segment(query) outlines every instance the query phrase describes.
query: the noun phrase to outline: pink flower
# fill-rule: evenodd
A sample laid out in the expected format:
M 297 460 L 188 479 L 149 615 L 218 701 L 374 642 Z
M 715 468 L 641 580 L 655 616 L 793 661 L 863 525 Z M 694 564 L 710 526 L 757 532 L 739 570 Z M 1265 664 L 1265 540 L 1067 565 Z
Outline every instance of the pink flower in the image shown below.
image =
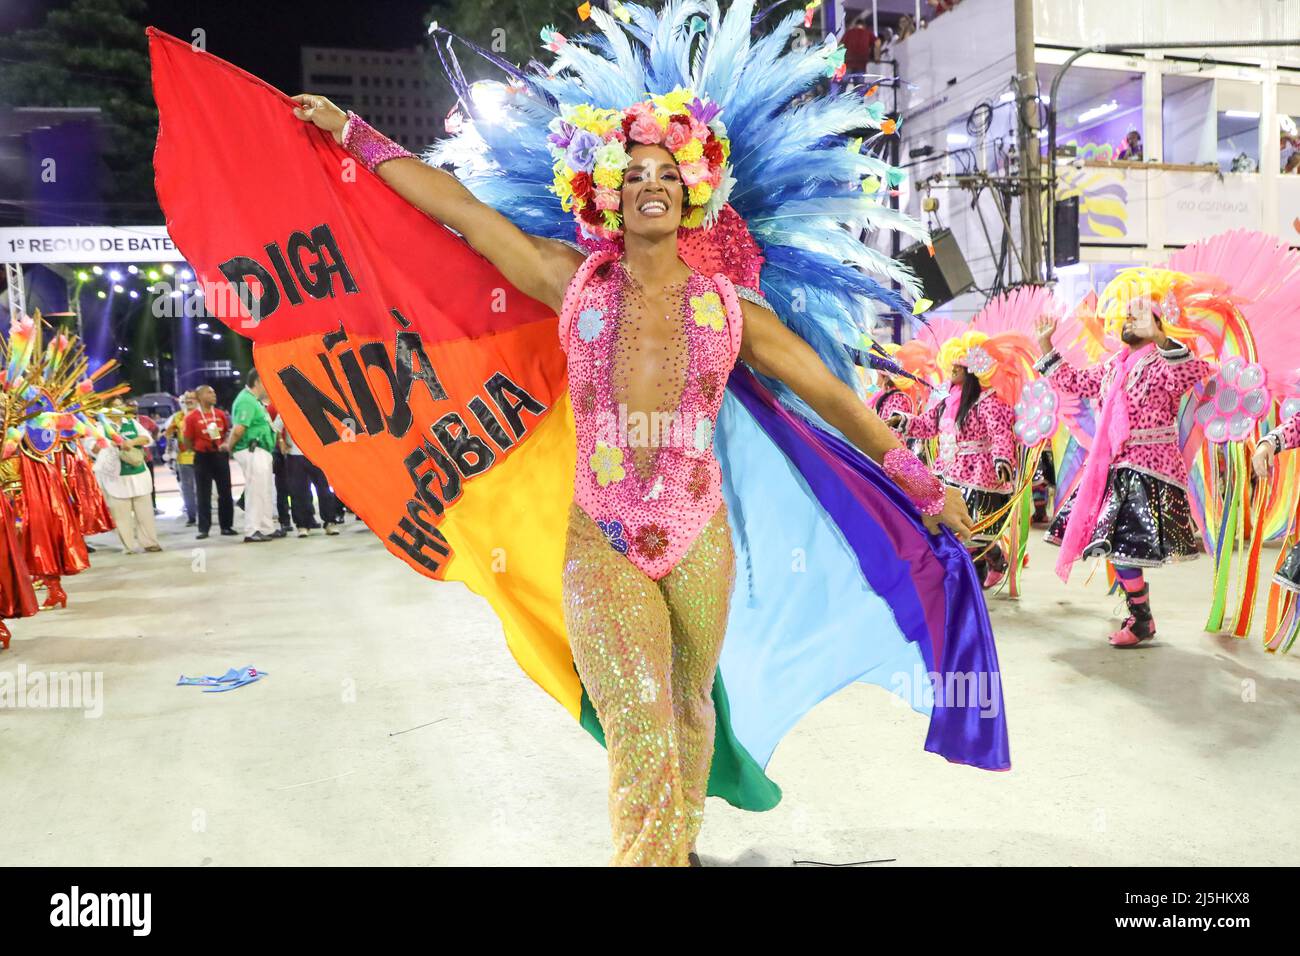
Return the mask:
M 615 190 L 604 187 L 597 187 L 595 194 L 595 205 L 598 210 L 618 210 L 620 203 L 620 194 Z
M 723 178 L 721 166 L 715 166 L 710 168 L 709 178 L 709 182 L 712 188 L 716 190 L 721 187 Z
M 688 187 L 696 185 L 701 182 L 709 180 L 709 168 L 707 162 L 702 160 L 684 164 L 679 166 L 683 181 Z
M 626 146 L 627 138 L 621 128 L 616 127 L 608 132 L 605 137 L 606 142 L 616 141 Z
M 654 108 L 652 103 L 643 100 L 630 106 L 624 111 L 624 115 L 632 117 L 634 120 L 641 117 L 654 117 Z
M 690 124 L 692 137 L 698 139 L 702 142 L 707 141 L 710 131 L 707 125 L 698 121 L 693 117 Z
M 663 131 L 656 120 L 651 116 L 641 115 L 634 120 L 629 135 L 629 139 L 636 143 L 647 144 L 659 144 L 663 137 Z
M 663 145 L 671 152 L 675 152 L 687 144 L 692 138 L 690 127 L 686 123 L 671 122 L 663 140 Z

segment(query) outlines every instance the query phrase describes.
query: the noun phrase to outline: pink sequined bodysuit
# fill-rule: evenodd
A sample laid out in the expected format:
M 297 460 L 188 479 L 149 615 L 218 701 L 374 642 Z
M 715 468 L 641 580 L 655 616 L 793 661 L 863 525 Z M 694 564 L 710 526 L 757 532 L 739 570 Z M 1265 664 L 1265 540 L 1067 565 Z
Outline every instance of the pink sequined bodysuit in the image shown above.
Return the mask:
M 679 315 L 661 316 L 639 306 L 634 283 L 613 251 L 593 253 L 578 269 L 565 294 L 558 333 L 568 356 L 569 387 L 577 434 L 575 500 L 599 527 L 614 548 L 656 581 L 668 575 L 718 509 L 722 500 L 720 467 L 712 452 L 713 435 L 727 379 L 739 355 L 743 316 L 733 284 L 723 275 L 692 274 L 682 290 Z M 638 371 L 644 381 L 647 357 L 651 357 L 657 390 L 652 398 L 636 394 Z

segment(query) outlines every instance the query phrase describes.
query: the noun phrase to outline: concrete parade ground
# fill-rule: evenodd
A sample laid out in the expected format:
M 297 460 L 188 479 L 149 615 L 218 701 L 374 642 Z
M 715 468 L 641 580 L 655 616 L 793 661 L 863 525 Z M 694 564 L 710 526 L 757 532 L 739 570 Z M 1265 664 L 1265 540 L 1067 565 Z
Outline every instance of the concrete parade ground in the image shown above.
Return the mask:
M 460 585 L 428 582 L 389 554 L 364 526 L 350 518 L 342 534 L 244 545 L 239 537 L 196 542 L 169 493 L 159 497 L 164 554 L 121 555 L 114 535 L 98 536 L 91 570 L 65 580 L 69 607 L 11 623 L 15 641 L 0 657 L 0 671 L 102 673 L 102 715 L 42 707 L 0 710 L 0 844 L 10 865 L 604 865 L 609 857 L 605 751 L 517 667 L 487 604 Z M 1300 837 L 1287 819 L 1290 796 L 1300 791 L 1300 657 L 1265 654 L 1257 631 L 1248 641 L 1203 633 L 1212 564 L 1205 558 L 1150 574 L 1159 637 L 1152 646 L 1117 652 L 1105 643 L 1119 616 L 1120 601 L 1105 594 L 1104 573 L 1081 566 L 1068 589 L 1050 571 L 1056 553 L 1035 536 L 1022 600 L 990 599 L 1004 683 L 1014 769 L 999 774 L 953 765 L 923 750 L 927 721 L 875 686 L 853 685 L 818 706 L 781 742 L 767 770 L 785 794 L 774 811 L 747 814 L 711 799 L 699 848 L 706 865 L 788 866 L 797 861 L 891 865 L 1093 865 L 1290 864 L 1300 852 Z M 216 674 L 250 664 L 268 674 L 261 681 L 224 694 L 175 684 L 179 675 Z

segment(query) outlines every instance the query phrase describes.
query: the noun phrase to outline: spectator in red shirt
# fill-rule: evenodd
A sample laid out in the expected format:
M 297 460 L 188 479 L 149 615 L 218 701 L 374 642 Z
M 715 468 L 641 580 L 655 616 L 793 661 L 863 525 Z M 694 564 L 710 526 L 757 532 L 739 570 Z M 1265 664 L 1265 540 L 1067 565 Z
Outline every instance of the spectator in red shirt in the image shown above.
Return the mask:
M 221 446 L 230 433 L 231 425 L 228 413 L 216 407 L 216 393 L 210 385 L 202 385 L 195 391 L 199 406 L 186 416 L 184 426 L 186 440 L 193 449 L 198 513 L 198 539 L 207 539 L 211 525 L 211 487 L 216 483 L 218 494 L 218 518 L 222 535 L 230 536 L 238 533 L 233 529 L 234 511 L 228 453 L 221 450 Z
M 865 18 L 858 17 L 844 34 L 842 41 L 845 51 L 845 66 L 847 74 L 864 74 L 868 65 L 874 58 L 876 41 L 875 34 L 867 27 Z

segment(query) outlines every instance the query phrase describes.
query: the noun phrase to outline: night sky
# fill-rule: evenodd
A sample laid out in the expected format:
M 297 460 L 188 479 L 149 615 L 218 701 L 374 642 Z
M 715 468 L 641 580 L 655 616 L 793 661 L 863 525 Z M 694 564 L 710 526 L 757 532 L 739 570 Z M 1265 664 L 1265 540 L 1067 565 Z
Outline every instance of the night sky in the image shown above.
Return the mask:
M 330 46 L 373 49 L 411 48 L 425 40 L 424 16 L 434 5 L 433 0 L 361 0 L 349 3 L 314 0 L 307 2 L 281 2 L 277 0 L 148 0 L 145 22 L 189 41 L 195 28 L 205 29 L 207 50 L 262 78 L 289 94 L 297 93 L 301 78 L 300 46 Z M 0 33 L 41 25 L 48 9 L 68 6 L 71 0 L 0 0 Z
M 392 49 L 415 46 L 425 39 L 424 15 L 434 4 L 429 0 L 369 0 L 365 2 L 277 2 L 265 0 L 150 0 L 150 24 L 188 40 L 196 27 L 206 30 L 207 50 L 262 78 L 289 94 L 297 93 L 301 78 L 300 46 L 332 46 L 371 49 Z

